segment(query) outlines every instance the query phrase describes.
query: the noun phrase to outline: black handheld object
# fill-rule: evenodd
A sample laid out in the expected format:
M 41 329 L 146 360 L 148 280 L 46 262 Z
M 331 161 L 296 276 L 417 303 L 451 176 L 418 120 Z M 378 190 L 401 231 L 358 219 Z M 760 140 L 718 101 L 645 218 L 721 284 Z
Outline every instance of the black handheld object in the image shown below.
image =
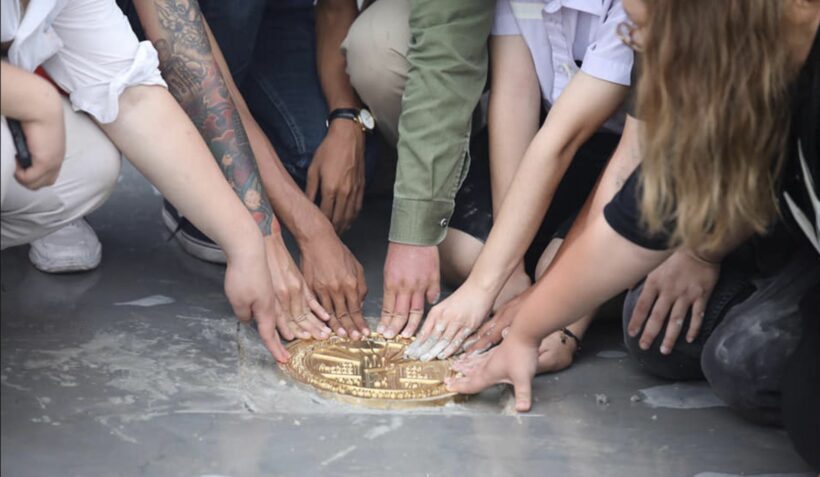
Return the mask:
M 27 145 L 25 134 L 19 121 L 7 118 L 7 121 L 14 143 L 17 152 L 16 159 L 20 166 L 24 169 L 31 167 L 32 163 L 31 155 Z

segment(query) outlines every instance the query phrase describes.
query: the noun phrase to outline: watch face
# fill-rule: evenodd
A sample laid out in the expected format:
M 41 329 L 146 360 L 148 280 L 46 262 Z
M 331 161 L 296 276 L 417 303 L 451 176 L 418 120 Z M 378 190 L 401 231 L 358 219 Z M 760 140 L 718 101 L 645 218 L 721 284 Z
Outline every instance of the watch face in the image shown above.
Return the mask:
M 363 126 L 368 130 L 373 130 L 375 127 L 375 121 L 371 113 L 366 109 L 361 109 L 359 113 L 359 118 Z

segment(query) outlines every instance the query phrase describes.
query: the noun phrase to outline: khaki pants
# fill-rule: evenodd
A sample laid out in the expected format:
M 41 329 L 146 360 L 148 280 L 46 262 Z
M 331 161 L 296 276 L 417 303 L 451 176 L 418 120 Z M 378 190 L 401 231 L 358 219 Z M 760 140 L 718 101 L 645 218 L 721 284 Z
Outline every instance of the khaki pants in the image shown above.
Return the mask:
M 112 191 L 119 175 L 121 160 L 120 153 L 100 129 L 85 113 L 73 112 L 67 99 L 63 99 L 66 134 L 66 155 L 57 180 L 54 185 L 33 191 L 19 184 L 14 177 L 16 150 L 5 118 L 0 119 L 0 249 L 28 243 L 42 237 L 91 212 L 104 203 Z
M 395 147 L 398 141 L 398 124 L 401 111 L 402 96 L 407 78 L 409 66 L 406 56 L 410 39 L 409 19 L 410 15 L 410 0 L 378 0 L 363 11 L 352 25 L 342 46 L 347 62 L 347 72 L 352 84 L 363 101 L 370 109 L 376 120 L 377 127 L 390 145 Z

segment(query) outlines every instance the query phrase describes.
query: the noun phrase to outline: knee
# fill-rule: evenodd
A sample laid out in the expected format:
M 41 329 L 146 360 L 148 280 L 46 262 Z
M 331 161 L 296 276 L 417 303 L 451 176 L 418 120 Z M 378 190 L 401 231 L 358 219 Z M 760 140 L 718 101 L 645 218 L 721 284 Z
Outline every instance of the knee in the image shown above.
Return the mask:
M 408 2 L 400 1 L 383 0 L 374 4 L 363 12 L 351 26 L 343 43 L 342 48 L 346 56 L 347 70 L 351 83 L 365 103 L 378 110 L 378 103 L 393 95 L 400 96 L 403 89 L 408 67 L 405 55 L 409 41 L 409 9 L 405 16 L 396 11 Z
M 701 358 L 701 365 L 705 376 L 714 391 L 723 401 L 746 417 L 754 421 L 776 425 L 780 419 L 780 400 L 779 395 L 780 383 L 788 358 L 795 347 L 799 333 L 763 323 L 752 313 L 731 320 L 729 315 L 722 325 L 714 332 L 705 345 Z

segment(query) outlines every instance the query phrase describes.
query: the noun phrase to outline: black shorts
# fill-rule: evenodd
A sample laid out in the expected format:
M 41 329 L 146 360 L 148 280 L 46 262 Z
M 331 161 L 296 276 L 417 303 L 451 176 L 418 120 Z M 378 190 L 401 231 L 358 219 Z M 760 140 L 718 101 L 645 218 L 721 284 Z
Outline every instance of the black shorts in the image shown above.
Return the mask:
M 598 132 L 580 147 L 557 189 L 551 205 L 544 218 L 537 234 L 525 255 L 525 265 L 528 273 L 532 275 L 538 260 L 546 247 L 553 238 L 563 238 L 566 234 L 620 140 L 620 135 L 606 132 Z M 492 214 L 492 204 L 487 133 L 486 129 L 475 136 L 471 144 L 471 160 L 469 172 L 455 199 L 454 213 L 450 221 L 450 227 L 460 230 L 484 242 L 488 236 L 493 223 Z

